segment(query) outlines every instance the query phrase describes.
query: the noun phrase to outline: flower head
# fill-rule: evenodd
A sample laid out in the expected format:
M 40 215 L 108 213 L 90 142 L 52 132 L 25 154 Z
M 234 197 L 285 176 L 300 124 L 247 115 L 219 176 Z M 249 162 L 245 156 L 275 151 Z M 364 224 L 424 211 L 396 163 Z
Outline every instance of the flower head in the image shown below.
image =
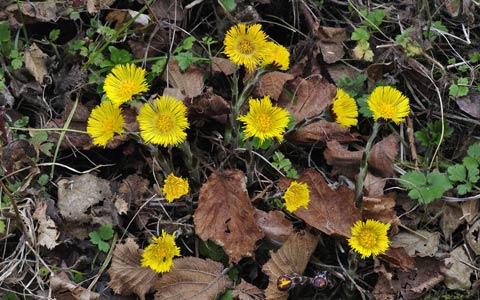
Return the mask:
M 290 55 L 288 49 L 281 45 L 277 44 L 273 42 L 267 42 L 267 47 L 268 51 L 262 63 L 263 67 L 264 66 L 272 65 L 276 67 L 280 70 L 285 71 L 289 68 L 289 63 L 290 63 L 289 59 Z
M 171 96 L 162 96 L 155 99 L 152 104 L 147 103 L 141 108 L 137 118 L 141 136 L 145 142 L 166 146 L 170 145 L 175 146 L 184 142 L 187 136 L 185 129 L 189 128 L 189 123 L 186 114 L 187 109 L 183 102 Z
M 173 202 L 174 200 L 179 198 L 187 194 L 188 194 L 189 188 L 188 180 L 176 176 L 172 173 L 167 176 L 167 177 L 164 182 L 163 192 L 165 195 L 166 200 L 169 202 Z
M 268 51 L 266 46 L 267 42 L 267 35 L 261 28 L 260 24 L 247 25 L 245 24 L 238 24 L 231 27 L 226 34 L 224 41 L 225 48 L 224 52 L 232 62 L 238 65 L 244 65 L 249 72 L 253 71 L 263 60 Z
M 171 235 L 167 234 L 163 229 L 161 237 L 154 237 L 152 243 L 145 248 L 142 254 L 142 258 L 141 263 L 142 267 L 149 267 L 159 273 L 169 272 L 173 264 L 173 257 L 180 256 L 180 248 L 176 246 L 175 239 L 175 233 Z
M 409 99 L 396 89 L 390 86 L 379 86 L 373 91 L 367 100 L 368 105 L 373 114 L 373 117 L 375 121 L 381 118 L 387 120 L 391 120 L 397 124 L 404 121 L 405 117 L 410 113 Z
M 124 103 L 131 100 L 134 95 L 148 91 L 148 86 L 145 80 L 146 72 L 143 68 L 138 67 L 133 64 L 116 65 L 106 77 L 103 88 L 107 96 L 115 105 L 119 106 Z
M 310 192 L 307 183 L 301 183 L 293 181 L 287 189 L 283 197 L 285 201 L 285 206 L 288 211 L 292 213 L 301 207 L 307 208 L 310 201 Z
M 360 220 L 355 223 L 351 229 L 352 234 L 348 241 L 349 244 L 352 249 L 361 255 L 363 259 L 372 255 L 374 257 L 385 252 L 389 247 L 389 240 L 386 232 L 390 229 L 390 224 L 386 224 L 375 220 L 370 219 L 365 222 Z
M 332 103 L 332 110 L 335 115 L 336 122 L 343 126 L 348 127 L 352 126 L 357 125 L 358 110 L 357 105 L 355 100 L 341 88 L 337 88 L 337 92 L 335 97 Z
M 93 144 L 105 147 L 108 141 L 113 137 L 115 133 L 119 134 L 123 134 L 123 127 L 125 122 L 121 113 L 121 109 L 110 101 L 105 101 L 93 109 L 88 119 L 87 124 L 87 133 L 91 136 L 93 140 Z
M 246 115 L 237 117 L 239 120 L 245 123 L 244 127 L 245 135 L 244 139 L 251 137 L 257 137 L 260 139 L 260 143 L 263 143 L 266 139 L 276 137 L 279 141 L 283 141 L 283 134 L 289 123 L 289 113 L 283 108 L 273 106 L 269 96 L 266 96 L 261 99 L 250 99 L 249 103 L 250 109 Z

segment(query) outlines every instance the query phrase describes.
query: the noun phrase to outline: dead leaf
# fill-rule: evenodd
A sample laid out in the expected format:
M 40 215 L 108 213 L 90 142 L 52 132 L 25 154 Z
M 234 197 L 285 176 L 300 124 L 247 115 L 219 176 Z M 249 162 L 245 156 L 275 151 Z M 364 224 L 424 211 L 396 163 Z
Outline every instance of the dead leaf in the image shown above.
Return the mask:
M 269 211 L 268 213 L 261 210 L 255 209 L 255 215 L 256 223 L 265 234 L 266 239 L 273 244 L 279 246 L 283 244 L 293 233 L 294 228 L 292 223 L 286 219 L 284 214 L 280 211 Z
M 392 286 L 391 279 L 388 278 L 386 274 L 380 273 L 379 278 L 376 283 L 373 291 L 373 295 L 375 300 L 395 300 L 397 299 L 396 294 Z
M 375 83 L 383 79 L 384 74 L 388 73 L 394 70 L 395 65 L 392 61 L 387 63 L 373 63 L 368 66 L 366 72 L 366 74 L 368 78 L 368 88 L 372 87 Z
M 339 174 L 341 174 L 351 178 L 354 178 L 359 171 L 360 164 L 364 151 L 349 151 L 336 140 L 331 140 L 326 143 L 327 147 L 323 154 L 327 164 L 333 166 L 332 173 L 333 176 Z
M 142 267 L 141 264 L 142 254 L 143 250 L 141 250 L 133 239 L 129 238 L 122 244 L 117 244 L 113 253 L 112 263 L 108 271 L 108 273 L 111 279 L 108 284 L 116 294 L 129 295 L 133 293 L 139 296 L 141 300 L 145 300 L 145 294 L 153 290 L 153 286 L 158 279 L 157 273 L 153 269 Z
M 46 214 L 48 205 L 46 201 L 41 201 L 37 203 L 35 211 L 32 217 L 39 222 L 37 241 L 40 246 L 44 246 L 48 249 L 52 249 L 59 244 L 56 241 L 59 235 L 55 222 Z
M 403 247 L 407 252 L 410 256 L 417 256 L 421 257 L 432 256 L 438 251 L 438 247 L 440 239 L 440 232 L 431 232 L 424 230 L 418 230 L 411 232 L 401 232 L 391 238 L 390 243 L 391 247 Z
M 115 25 L 114 30 L 118 30 L 127 22 L 133 18 L 135 18 L 134 24 L 142 26 L 147 26 L 150 22 L 150 17 L 145 14 L 141 14 L 137 17 L 138 12 L 130 9 L 114 9 L 108 13 L 105 20 Z
M 480 234 L 480 219 L 477 219 L 475 223 L 473 223 L 467 233 L 465 238 L 468 244 L 472 249 L 475 253 L 476 255 L 480 255 L 480 240 L 479 236 Z
M 235 299 L 242 300 L 261 300 L 265 299 L 264 292 L 264 291 L 242 279 L 241 278 L 240 284 L 238 284 L 235 288 L 232 293 L 232 297 Z
M 223 58 L 219 57 L 212 57 L 211 59 L 212 71 L 215 72 L 219 72 L 224 74 L 228 76 L 233 74 L 234 73 L 236 68 L 234 63 L 228 59 Z
M 459 1 L 451 0 L 441 0 L 441 5 L 444 11 L 446 11 L 451 17 L 455 18 L 459 15 L 460 11 L 460 3 Z
M 366 196 L 379 198 L 383 196 L 384 194 L 384 188 L 386 183 L 386 179 L 374 176 L 369 172 L 368 171 L 364 182 L 364 187 L 366 191 Z
M 401 223 L 396 213 L 395 208 L 396 202 L 394 193 L 381 198 L 363 197 L 363 210 L 362 215 L 363 219 L 374 219 L 382 222 L 391 224 L 390 234 L 396 234 L 398 231 L 398 226 Z
M 443 281 L 444 277 L 441 272 L 441 267 L 442 263 L 432 258 L 427 257 L 423 258 L 415 258 L 416 270 L 409 272 L 398 271 L 397 278 L 392 280 L 393 286 L 395 291 L 400 293 L 401 299 L 410 300 L 418 299 L 435 286 Z
M 14 15 L 20 12 L 23 16 L 22 23 L 28 24 L 32 24 L 40 22 L 56 22 L 60 17 L 61 11 L 59 11 L 61 4 L 57 8 L 57 3 L 52 1 L 47 1 L 45 2 L 21 2 L 17 4 L 12 4 L 6 7 L 6 12 Z
M 391 134 L 378 143 L 373 146 L 369 155 L 368 159 L 369 167 L 375 170 L 380 176 L 385 177 L 391 177 L 393 174 L 393 163 L 398 152 L 399 148 L 399 137 L 395 134 Z
M 344 142 L 346 143 L 355 141 L 359 140 L 353 135 L 349 133 L 349 128 L 340 125 L 334 122 L 330 122 L 325 120 L 320 120 L 320 121 L 308 125 L 294 132 L 288 139 L 295 143 L 308 145 L 315 144 L 319 142 L 323 142 L 334 139 L 340 142 Z
M 318 30 L 315 30 L 315 35 L 319 38 L 320 42 L 319 44 L 321 49 L 324 61 L 328 64 L 334 63 L 340 60 L 344 55 L 343 42 L 347 40 L 347 34 L 345 28 L 339 28 L 322 26 L 318 26 Z
M 123 179 L 117 191 L 117 196 L 119 197 L 128 203 L 140 206 L 144 203 L 145 196 L 148 192 L 149 180 L 134 174 L 127 176 L 124 180 Z
M 453 232 L 464 222 L 463 213 L 459 203 L 446 202 L 440 217 L 440 222 L 439 224 L 444 236 L 449 241 Z
M 62 271 L 62 272 L 55 274 L 50 278 L 49 283 L 50 288 L 52 291 L 54 298 L 61 300 L 72 299 L 72 300 L 79 299 L 82 295 L 83 297 L 87 296 L 86 300 L 87 299 L 94 300 L 99 298 L 100 294 L 90 291 L 70 281 L 67 274 Z
M 181 72 L 176 59 L 174 58 L 170 58 L 167 69 L 167 71 L 163 73 L 162 79 L 170 83 L 171 86 L 175 88 L 179 88 L 186 97 L 193 98 L 202 94 L 204 87 L 204 82 L 205 72 L 201 69 L 192 65 L 188 67 L 187 71 L 183 73 Z
M 60 215 L 67 221 L 78 223 L 112 224 L 112 194 L 109 181 L 104 179 L 99 178 L 91 174 L 85 174 L 78 176 L 73 176 L 67 179 L 61 179 L 58 183 L 58 198 L 57 203 Z
M 222 264 L 208 259 L 203 259 L 195 257 L 185 257 L 174 259 L 173 266 L 171 271 L 162 275 L 155 285 L 157 292 L 155 295 L 155 300 L 210 300 L 215 299 L 227 289 L 231 287 L 232 283 L 228 275 L 223 273 L 224 268 Z
M 406 252 L 404 248 L 389 247 L 387 251 L 383 254 L 381 255 L 382 259 L 386 261 L 392 265 L 392 264 L 399 267 L 405 272 L 407 272 L 412 271 L 416 269 L 415 260 Z
M 480 92 L 474 92 L 470 93 L 468 97 L 462 97 L 457 99 L 456 102 L 460 109 L 466 113 L 477 119 L 480 119 Z
M 218 171 L 210 175 L 207 181 L 201 188 L 199 194 L 198 206 L 194 214 L 195 232 L 204 241 L 211 240 L 223 247 L 225 251 L 229 256 L 230 262 L 237 263 L 242 257 L 251 256 L 256 248 L 256 242 L 263 238 L 264 234 L 256 223 L 254 216 L 255 211 L 247 192 L 245 175 L 241 170 L 233 169 L 232 170 Z
M 218 117 L 225 115 L 225 122 L 226 120 L 226 114 L 230 113 L 231 109 L 230 103 L 228 102 L 222 97 L 214 93 L 212 89 L 208 88 L 206 92 L 187 103 L 188 109 L 189 119 L 192 118 L 192 123 L 195 121 L 200 122 L 202 118 L 208 117 L 213 118 L 218 120 Z
M 175 0 L 164 0 L 162 1 L 156 1 L 149 6 L 149 11 L 153 16 L 153 17 L 156 22 L 160 22 L 165 21 L 174 22 L 178 24 L 184 19 L 184 11 L 181 3 Z
M 45 76 L 48 75 L 48 72 L 46 64 L 46 60 L 48 57 L 34 42 L 25 52 L 25 66 L 26 68 L 39 84 L 42 84 Z
M 291 74 L 285 73 L 277 71 L 272 71 L 274 72 L 269 72 L 263 75 L 257 83 L 256 85 L 256 89 L 255 93 L 262 97 L 269 95 L 272 100 L 278 100 L 280 96 L 283 91 L 283 87 L 286 82 L 293 79 L 295 77 Z
M 22 168 L 26 165 L 35 165 L 34 160 L 36 157 L 36 151 L 33 145 L 26 140 L 22 139 L 17 139 L 19 140 L 12 141 L 2 148 L 2 165 L 7 171 L 9 173 Z
M 314 236 L 307 232 L 301 232 L 292 235 L 277 252 L 271 252 L 271 259 L 262 267 L 262 271 L 269 277 L 269 283 L 265 293 L 267 300 L 287 300 L 289 295 L 288 291 L 280 291 L 277 287 L 277 280 L 282 275 L 303 274 L 311 255 L 317 246 L 318 240 Z
M 361 219 L 360 212 L 355 206 L 354 201 L 354 192 L 344 185 L 340 185 L 335 191 L 331 188 L 324 179 L 321 174 L 312 169 L 307 169 L 297 181 L 307 183 L 310 191 L 310 202 L 307 208 L 301 207 L 295 211 L 295 215 L 301 218 L 309 225 L 314 227 L 328 235 L 340 236 L 346 238 L 351 236 L 351 228 L 355 222 Z
M 450 257 L 444 260 L 446 269 L 444 273 L 445 277 L 445 284 L 448 289 L 459 290 L 470 290 L 472 284 L 470 278 L 474 270 L 469 266 L 474 264 L 469 258 L 462 244 L 450 252 Z
M 468 223 L 471 224 L 477 217 L 480 210 L 480 201 L 465 201 L 460 203 L 460 205 L 462 210 L 463 216 Z

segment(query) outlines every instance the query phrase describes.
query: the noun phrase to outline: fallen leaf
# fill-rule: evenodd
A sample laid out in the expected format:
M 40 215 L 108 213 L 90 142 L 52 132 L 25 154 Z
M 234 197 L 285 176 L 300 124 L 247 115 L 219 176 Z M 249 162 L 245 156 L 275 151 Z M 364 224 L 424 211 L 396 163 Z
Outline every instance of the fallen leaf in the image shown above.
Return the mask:
M 122 244 L 117 244 L 113 252 L 112 262 L 108 272 L 111 279 L 108 284 L 116 294 L 127 295 L 134 293 L 139 296 L 141 300 L 145 300 L 145 294 L 153 290 L 153 286 L 158 279 L 157 273 L 153 269 L 142 267 L 141 264 L 142 254 L 143 250 L 141 250 L 133 239 L 129 238 Z
M 346 143 L 356 141 L 358 140 L 355 135 L 351 134 L 348 128 L 334 122 L 330 122 L 325 120 L 320 120 L 320 121 L 310 124 L 294 132 L 293 134 L 289 135 L 288 139 L 295 143 L 308 145 L 315 144 L 319 142 L 325 142 L 329 140 L 337 140 L 340 142 L 344 142 Z
M 67 274 L 63 271 L 53 275 L 49 280 L 49 286 L 55 299 L 62 300 L 67 300 L 81 299 L 81 297 L 92 300 L 98 299 L 100 296 L 100 294 L 93 292 L 82 287 L 70 281 Z
M 468 223 L 471 224 L 477 217 L 480 210 L 480 201 L 465 201 L 460 203 L 460 205 L 462 210 L 463 216 Z
M 408 254 L 404 248 L 389 247 L 387 251 L 383 254 L 381 255 L 382 259 L 393 265 L 400 267 L 404 272 L 407 272 L 412 271 L 416 269 L 415 261 L 414 258 L 409 255 Z
M 470 278 L 474 270 L 468 265 L 475 265 L 470 259 L 465 251 L 463 244 L 454 249 L 450 253 L 450 257 L 444 260 L 446 270 L 444 271 L 445 279 L 445 284 L 448 289 L 459 290 L 470 290 L 472 284 Z
M 327 164 L 333 166 L 332 172 L 332 176 L 340 174 L 344 175 L 350 178 L 354 178 L 359 171 L 360 164 L 364 151 L 349 151 L 336 140 L 331 140 L 326 143 L 327 147 L 323 154 Z
M 343 43 L 347 40 L 347 34 L 345 28 L 339 28 L 322 26 L 318 26 L 318 29 L 315 30 L 315 34 L 319 39 L 320 43 L 319 44 L 323 57 L 324 61 L 328 64 L 334 63 L 340 60 L 344 55 Z
M 271 256 L 270 260 L 262 267 L 262 271 L 269 277 L 269 283 L 265 293 L 267 300 L 287 300 L 289 295 L 288 291 L 280 291 L 277 287 L 277 280 L 282 275 L 303 274 L 309 260 L 318 243 L 318 239 L 308 232 L 302 232 L 291 235 L 290 237 L 277 252 L 270 252 Z
M 224 268 L 222 264 L 208 259 L 203 259 L 195 257 L 184 257 L 182 258 L 174 259 L 173 266 L 171 271 L 162 275 L 155 285 L 157 291 L 155 295 L 155 300 L 210 300 L 215 299 L 227 289 L 232 286 L 232 282 L 226 273 L 223 272 Z
M 410 256 L 417 256 L 421 257 L 432 256 L 437 252 L 440 239 L 440 232 L 431 232 L 424 230 L 418 230 L 411 232 L 401 232 L 391 238 L 390 243 L 390 247 L 403 247 L 407 252 Z
M 263 75 L 257 83 L 255 87 L 256 88 L 255 93 L 261 97 L 268 96 L 274 100 L 278 100 L 280 96 L 283 91 L 283 87 L 286 82 L 293 79 L 295 77 L 291 74 L 285 73 L 277 71 L 272 71 L 274 72 L 269 72 Z
M 48 1 L 44 2 L 20 2 L 17 4 L 12 4 L 6 7 L 6 12 L 10 13 L 14 15 L 19 13 L 23 14 L 22 23 L 29 24 L 49 22 L 55 22 L 59 19 L 62 12 L 58 9 L 61 8 L 61 3 L 57 8 L 57 3 L 52 1 Z
M 398 226 L 401 223 L 397 215 L 395 210 L 396 202 L 394 197 L 394 193 L 383 197 L 377 198 L 367 197 L 363 197 L 363 208 L 362 215 L 363 219 L 374 219 L 382 222 L 391 224 L 390 233 L 395 235 L 398 231 Z
M 456 102 L 460 109 L 466 113 L 477 119 L 480 119 L 480 92 L 471 92 L 469 96 L 465 97 L 457 98 Z
M 369 167 L 375 170 L 380 176 L 385 177 L 391 177 L 393 174 L 393 163 L 398 152 L 399 148 L 399 137 L 395 134 L 391 134 L 383 139 L 378 143 L 374 144 L 372 148 L 368 158 Z
M 179 88 L 186 97 L 193 98 L 202 94 L 204 87 L 204 82 L 205 72 L 201 69 L 192 65 L 188 67 L 187 71 L 183 73 L 180 70 L 177 60 L 174 58 L 170 58 L 167 69 L 167 71 L 163 73 L 162 79 L 168 82 L 171 86 L 175 88 Z
M 394 289 L 392 285 L 391 278 L 388 278 L 386 274 L 380 273 L 379 278 L 376 283 L 373 291 L 373 295 L 375 300 L 395 300 L 397 299 L 395 290 Z
M 58 244 L 56 241 L 59 235 L 56 224 L 51 218 L 47 216 L 46 211 L 47 213 L 47 202 L 41 201 L 37 203 L 35 211 L 33 215 L 33 219 L 37 220 L 39 222 L 39 226 L 37 230 L 37 242 L 40 246 L 44 246 L 48 249 L 54 249 Z
M 265 234 L 265 238 L 270 242 L 275 245 L 279 246 L 283 244 L 293 233 L 294 229 L 292 223 L 286 219 L 284 214 L 280 211 L 269 211 L 268 213 L 261 210 L 255 209 L 255 215 L 256 223 Z
M 46 60 L 48 57 L 34 42 L 25 52 L 25 66 L 26 68 L 39 84 L 42 84 L 45 76 L 48 75 L 48 72 L 46 64 Z
M 310 192 L 310 202 L 307 208 L 302 207 L 296 210 L 294 214 L 305 221 L 309 225 L 314 227 L 328 235 L 340 236 L 346 238 L 350 237 L 351 233 L 351 228 L 355 222 L 361 219 L 360 212 L 355 206 L 354 201 L 354 193 L 347 186 L 343 185 L 334 190 L 330 187 L 321 174 L 312 169 L 307 169 L 297 181 L 305 183 L 308 185 Z
M 394 70 L 395 66 L 396 65 L 392 62 L 387 62 L 389 63 L 375 63 L 369 64 L 368 68 L 367 66 L 366 74 L 368 78 L 368 84 L 369 88 L 373 86 L 376 82 L 381 81 L 384 75 L 384 74 L 388 73 Z
M 441 213 L 439 225 L 442 231 L 444 236 L 447 240 L 451 240 L 451 236 L 454 231 L 464 222 L 463 213 L 459 203 L 454 203 L 446 202 L 443 208 L 443 212 Z
M 218 120 L 218 117 L 225 116 L 225 122 L 226 120 L 226 115 L 230 113 L 231 109 L 230 103 L 228 102 L 222 97 L 214 93 L 210 87 L 206 92 L 199 96 L 186 103 L 188 109 L 189 121 L 191 118 L 192 123 L 203 124 L 201 121 L 205 119 L 206 117 L 211 118 Z
M 18 139 L 11 142 L 4 146 L 2 150 L 2 166 L 6 169 L 8 173 L 12 173 L 13 171 L 18 170 L 22 168 L 26 165 L 35 165 L 34 160 L 36 157 L 36 151 L 33 145 L 28 141 L 24 139 Z
M 444 277 L 441 271 L 442 263 L 430 257 L 423 258 L 415 258 L 416 270 L 408 272 L 403 272 L 400 270 L 397 274 L 397 279 L 393 279 L 392 281 L 394 289 L 397 293 L 400 293 L 401 299 L 410 300 L 418 299 L 435 286 L 443 281 Z
M 379 198 L 383 196 L 384 194 L 384 188 L 386 183 L 386 179 L 372 175 L 369 171 L 367 174 L 364 183 L 364 187 L 366 191 L 366 196 Z
M 233 291 L 232 296 L 234 299 L 243 300 L 261 300 L 265 299 L 264 292 L 264 291 L 242 279 L 241 278 L 240 284 L 236 285 L 234 290 Z
M 62 179 L 58 182 L 58 197 L 57 204 L 60 214 L 67 222 L 105 224 L 112 224 L 112 213 L 111 202 L 112 194 L 109 181 L 104 179 L 99 178 L 91 174 L 84 174 L 79 176 L 74 176 Z
M 119 197 L 128 203 L 133 204 L 140 206 L 144 203 L 145 196 L 149 190 L 148 191 L 149 184 L 149 180 L 145 178 L 139 176 L 135 174 L 132 174 L 123 179 L 117 191 L 117 196 Z
M 234 63 L 228 59 L 223 58 L 219 57 L 213 57 L 211 58 L 212 70 L 214 72 L 219 72 L 224 74 L 228 76 L 228 75 L 232 75 L 235 71 L 236 68 Z
M 443 7 L 443 10 L 447 12 L 451 17 L 455 18 L 459 15 L 460 11 L 460 2 L 453 0 L 441 0 L 441 7 Z
M 480 232 L 480 219 L 477 219 L 476 222 L 471 225 L 470 228 L 467 233 L 465 238 L 468 244 L 472 249 L 475 253 L 476 255 L 480 255 L 480 236 L 479 238 Z
M 194 214 L 195 232 L 204 241 L 211 240 L 223 247 L 230 259 L 230 262 L 237 263 L 242 257 L 251 256 L 256 248 L 256 242 L 265 236 L 255 221 L 254 215 L 255 211 L 247 192 L 245 174 L 240 170 L 234 169 L 232 170 L 218 171 L 211 174 L 206 182 L 201 188 L 199 194 L 198 206 Z
M 153 15 L 153 19 L 157 22 L 167 21 L 179 23 L 184 19 L 184 12 L 183 8 L 179 2 L 175 0 L 165 0 L 161 1 L 156 1 L 149 6 L 149 12 Z

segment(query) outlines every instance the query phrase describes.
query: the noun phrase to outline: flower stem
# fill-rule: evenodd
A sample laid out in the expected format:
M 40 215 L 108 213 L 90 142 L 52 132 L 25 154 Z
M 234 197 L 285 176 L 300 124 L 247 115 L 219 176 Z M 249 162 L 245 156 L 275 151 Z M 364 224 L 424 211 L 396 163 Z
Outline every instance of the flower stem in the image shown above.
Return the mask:
M 375 122 L 373 126 L 371 135 L 368 140 L 364 150 L 364 155 L 363 153 L 359 174 L 356 181 L 355 190 L 355 203 L 356 207 L 362 210 L 363 190 L 365 178 L 367 173 L 368 165 L 368 158 L 374 141 L 378 133 L 380 127 L 380 123 Z
M 196 159 L 194 163 L 194 158 L 190 145 L 187 140 L 186 141 L 178 146 L 182 150 L 186 157 L 185 161 L 184 161 L 187 168 L 192 176 L 194 181 L 198 184 L 201 184 L 200 177 L 200 169 L 198 165 L 198 159 L 197 161 Z

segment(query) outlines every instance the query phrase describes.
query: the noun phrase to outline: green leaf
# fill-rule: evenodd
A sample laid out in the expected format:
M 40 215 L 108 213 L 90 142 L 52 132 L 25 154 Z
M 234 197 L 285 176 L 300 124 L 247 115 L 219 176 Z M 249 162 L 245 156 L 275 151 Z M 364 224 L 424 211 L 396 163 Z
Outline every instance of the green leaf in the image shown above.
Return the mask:
M 59 30 L 61 29 L 55 29 L 51 31 L 50 31 L 49 35 L 49 39 L 53 42 L 57 40 L 59 36 L 61 31 Z
M 273 140 L 272 138 L 268 138 L 263 141 L 263 143 L 260 143 L 260 139 L 257 137 L 253 137 L 251 143 L 252 141 L 252 147 L 256 149 L 263 149 L 265 150 L 269 148 L 272 144 Z
M 164 71 L 167 60 L 167 58 L 166 56 L 159 59 L 152 65 L 151 69 L 152 73 L 157 74 L 159 74 L 163 72 Z
M 458 182 L 464 182 L 466 179 L 467 174 L 467 170 L 465 166 L 460 164 L 456 164 L 447 168 L 448 177 L 451 181 Z
M 199 246 L 199 250 L 200 254 L 213 260 L 224 264 L 228 263 L 228 257 L 226 253 L 224 251 L 222 247 L 216 244 L 213 241 L 209 240 L 206 242 L 201 241 Z
M 354 32 L 352 32 L 351 39 L 355 41 L 362 41 L 360 40 L 367 41 L 370 37 L 370 33 L 363 27 L 358 27 L 360 28 L 356 28 Z
M 468 147 L 467 152 L 468 156 L 474 159 L 478 162 L 480 163 L 480 143 L 476 143 Z
M 196 40 L 194 37 L 190 36 L 186 38 L 185 39 L 181 45 L 177 46 L 175 50 L 174 49 L 174 54 L 178 54 L 183 51 L 187 51 L 192 49 L 193 45 L 193 44 Z
M 48 133 L 45 131 L 37 131 L 34 136 L 31 138 L 31 142 L 34 146 L 38 147 L 38 146 L 46 141 L 47 141 L 48 137 Z
M 373 114 L 368 105 L 367 100 L 367 96 L 366 96 L 359 98 L 357 101 L 359 108 L 359 113 L 363 116 L 367 118 L 369 118 L 373 117 Z
M 52 155 L 51 151 L 54 145 L 53 143 L 48 142 L 40 145 L 39 150 L 47 156 L 47 157 L 51 157 Z
M 0 234 L 3 234 L 5 232 L 6 226 L 3 220 L 0 220 Z
M 22 128 L 28 125 L 29 121 L 29 117 L 27 116 L 23 116 L 22 118 L 15 121 L 14 123 L 14 127 L 20 127 Z
M 380 27 L 380 26 L 382 23 L 385 16 L 385 10 L 381 9 L 376 9 L 371 12 L 367 14 L 366 18 L 367 19 L 362 21 L 363 24 L 370 27 L 375 30 L 376 30 L 376 27 Z
M 291 169 L 287 171 L 286 172 L 286 176 L 290 178 L 297 179 L 300 177 L 297 171 L 298 170 L 291 168 L 293 169 Z
M 409 189 L 413 189 L 426 185 L 427 181 L 427 180 L 424 174 L 419 171 L 409 171 L 401 176 L 400 179 L 401 179 L 400 183 L 405 187 Z
M 94 231 L 89 233 L 90 240 L 92 243 L 93 244 L 98 245 L 102 240 L 98 232 L 96 231 Z
M 470 192 L 471 191 L 473 187 L 471 183 L 465 183 L 467 184 L 462 184 L 457 186 L 456 188 L 459 195 L 464 195 Z
M 179 67 L 182 72 L 186 71 L 187 68 L 193 63 L 194 59 L 193 54 L 190 52 L 183 52 L 175 56 L 176 60 L 177 59 Z
M 427 182 L 432 185 L 435 186 L 441 187 L 445 192 L 453 187 L 447 177 L 446 174 L 437 172 L 432 172 L 427 175 Z
M 236 0 L 220 0 L 220 2 L 225 9 L 229 12 L 231 12 L 235 9 L 237 5 L 235 1 Z
M 460 78 L 457 80 L 457 84 L 460 85 L 468 85 L 469 79 L 467 78 L 462 78 L 464 77 Z
M 110 240 L 113 236 L 114 232 L 111 224 L 103 224 L 99 227 L 98 232 L 98 233 L 101 239 L 106 240 Z
M 233 298 L 233 290 L 227 290 L 217 299 L 222 300 L 232 300 Z
M 475 159 L 469 156 L 465 156 L 463 160 L 463 164 L 467 169 L 474 168 L 478 168 L 479 164 L 479 162 Z
M 107 243 L 103 241 L 100 241 L 97 246 L 98 246 L 98 249 L 105 253 L 107 253 L 110 248 L 110 245 Z
M 23 64 L 23 60 L 19 58 L 16 58 L 11 61 L 11 65 L 14 70 L 17 70 L 21 68 Z
M 2 300 L 16 300 L 18 299 L 16 295 L 14 293 L 8 292 L 9 293 L 5 293 L 2 297 Z
M 480 60 L 480 52 L 476 51 L 474 52 L 469 54 L 469 59 L 470 63 L 474 64 L 475 63 L 479 62 Z
M 50 178 L 49 179 L 49 175 L 45 174 L 41 174 L 37 180 L 37 183 L 42 186 L 44 186 L 48 183 Z
M 110 53 L 110 58 L 111 62 L 115 65 L 129 63 L 132 59 L 132 54 L 128 51 L 124 49 L 119 49 L 113 46 L 109 46 L 108 49 Z
M 10 31 L 8 22 L 4 21 L 5 22 L 0 22 L 0 42 L 9 42 L 11 37 L 10 36 Z

